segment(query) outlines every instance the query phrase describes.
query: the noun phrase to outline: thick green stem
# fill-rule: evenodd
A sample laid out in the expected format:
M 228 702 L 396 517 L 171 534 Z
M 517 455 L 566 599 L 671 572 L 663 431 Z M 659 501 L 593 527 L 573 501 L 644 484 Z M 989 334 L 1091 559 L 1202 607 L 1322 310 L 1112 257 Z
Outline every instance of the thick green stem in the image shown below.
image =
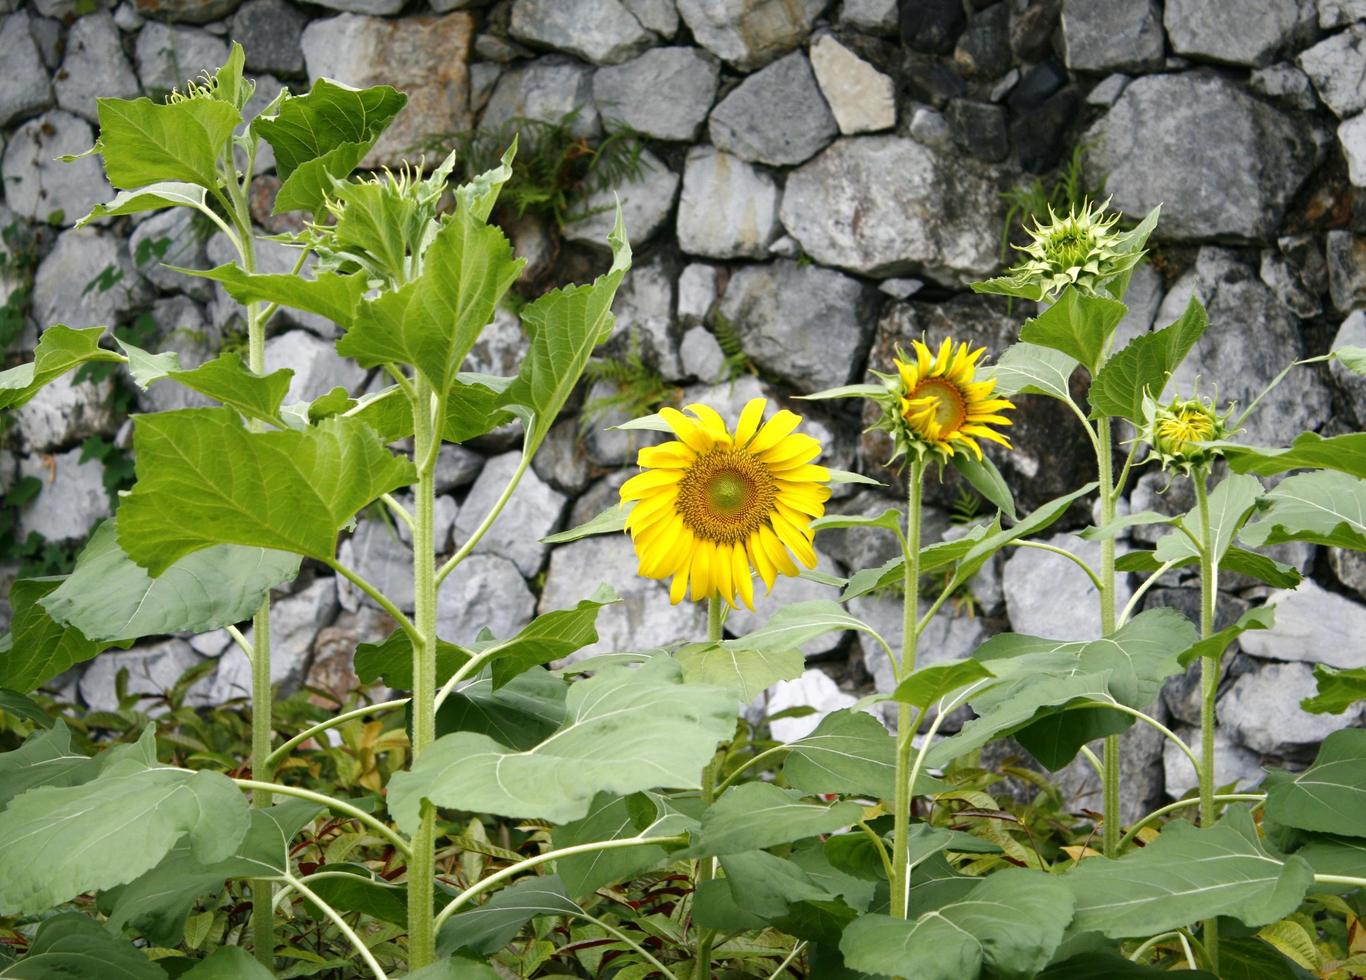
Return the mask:
M 1221 667 L 1220 656 L 1201 657 L 1201 744 L 1199 780 L 1200 826 L 1212 826 L 1216 820 L 1215 797 L 1215 747 L 1214 742 L 1216 726 L 1215 705 Z M 1208 470 L 1203 467 L 1191 474 L 1197 498 L 1200 521 L 1200 566 L 1201 576 L 1200 635 L 1203 640 L 1214 633 L 1218 573 L 1214 550 L 1207 489 Z M 1218 919 L 1210 918 L 1203 923 L 1202 940 L 1212 969 L 1218 973 Z
M 895 783 L 892 867 L 894 874 L 891 883 L 891 914 L 898 918 L 906 918 L 907 877 L 909 873 L 909 840 L 912 788 L 909 774 L 914 734 L 920 719 L 920 713 L 913 713 L 911 705 L 898 704 L 898 723 Z M 896 667 L 898 682 L 915 670 L 919 627 L 918 598 L 919 589 L 924 461 L 917 459 L 909 466 L 906 529 L 903 537 L 904 557 L 903 635 L 901 661 Z
M 701 929 L 699 933 L 695 968 L 693 974 L 694 980 L 710 980 L 712 949 L 716 934 L 713 929 Z M 721 599 L 713 597 L 708 600 L 708 641 L 718 642 L 723 638 L 724 615 L 725 608 Z M 722 753 L 717 754 L 704 770 L 701 793 L 703 802 L 708 806 L 713 803 L 716 795 L 718 760 Z M 705 857 L 698 862 L 694 895 L 707 882 L 715 877 L 715 858 Z
M 1120 803 L 1120 737 L 1113 735 L 1106 737 L 1104 745 L 1103 810 L 1103 851 L 1106 857 L 1117 857 L 1121 830 Z M 1108 527 L 1115 519 L 1116 497 L 1113 473 L 1112 424 L 1110 417 L 1098 419 L 1098 460 L 1099 496 L 1101 505 L 1100 526 Z M 1107 636 L 1116 629 L 1116 599 L 1115 538 L 1107 535 L 1101 541 L 1100 593 L 1101 633 Z
M 436 652 L 436 580 L 434 543 L 435 457 L 439 444 L 434 415 L 435 399 L 429 383 L 420 377 L 416 381 L 413 413 L 415 425 L 414 456 L 418 469 L 413 532 L 414 624 L 419 640 L 413 644 L 413 676 L 411 756 L 414 764 L 435 738 Z M 412 842 L 413 853 L 408 870 L 409 967 L 415 971 L 435 961 L 435 942 L 433 897 L 435 877 L 435 808 L 427 803 L 422 804 L 420 826 Z

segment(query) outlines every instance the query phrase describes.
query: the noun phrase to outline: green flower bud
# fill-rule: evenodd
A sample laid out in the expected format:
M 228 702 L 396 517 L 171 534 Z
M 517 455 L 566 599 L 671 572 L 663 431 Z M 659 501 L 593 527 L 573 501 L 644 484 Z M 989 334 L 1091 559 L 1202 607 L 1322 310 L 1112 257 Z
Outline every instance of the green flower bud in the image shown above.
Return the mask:
M 1177 468 L 1188 472 L 1194 467 L 1207 464 L 1219 455 L 1218 450 L 1205 445 L 1225 438 L 1229 433 L 1228 421 L 1233 409 L 1221 416 L 1212 402 L 1197 397 L 1189 399 L 1176 398 L 1161 407 L 1150 400 L 1145 401 L 1146 424 L 1144 439 L 1150 446 L 1154 455 L 1161 460 L 1164 468 Z

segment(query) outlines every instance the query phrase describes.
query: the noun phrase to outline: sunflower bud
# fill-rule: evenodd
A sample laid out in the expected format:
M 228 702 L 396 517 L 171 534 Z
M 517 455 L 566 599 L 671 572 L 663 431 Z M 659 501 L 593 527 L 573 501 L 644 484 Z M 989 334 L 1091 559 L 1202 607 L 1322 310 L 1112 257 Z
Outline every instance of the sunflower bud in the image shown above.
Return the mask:
M 1145 403 L 1146 424 L 1144 438 L 1165 468 L 1173 468 L 1189 471 L 1194 467 L 1207 464 L 1219 455 L 1218 450 L 1205 445 L 1225 438 L 1229 433 L 1228 421 L 1233 409 L 1220 416 L 1213 402 L 1196 397 L 1191 399 L 1174 399 L 1166 405 L 1160 406 L 1150 400 Z

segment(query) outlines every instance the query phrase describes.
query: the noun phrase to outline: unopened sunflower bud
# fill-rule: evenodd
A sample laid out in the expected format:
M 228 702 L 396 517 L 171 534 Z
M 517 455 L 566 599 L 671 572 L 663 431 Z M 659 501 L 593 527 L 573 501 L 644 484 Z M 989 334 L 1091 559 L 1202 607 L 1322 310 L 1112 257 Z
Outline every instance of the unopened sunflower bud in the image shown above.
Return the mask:
M 1069 285 L 1089 294 L 1103 293 L 1107 283 L 1134 267 L 1144 255 L 1144 251 L 1130 240 L 1130 235 L 1115 228 L 1120 216 L 1116 213 L 1105 214 L 1107 201 L 1093 206 L 1084 203 L 1080 209 L 1073 207 L 1063 216 L 1050 209 L 1048 223 L 1035 222 L 1033 229 L 1025 228 L 1031 241 L 1017 248 L 1025 257 L 1009 269 L 1004 277 L 973 286 L 980 291 L 1022 296 L 1045 302 L 1051 301 Z
M 1189 471 L 1193 467 L 1208 463 L 1218 454 L 1218 450 L 1207 445 L 1228 436 L 1228 421 L 1232 410 L 1221 416 L 1212 402 L 1197 398 L 1175 399 L 1161 407 L 1150 401 L 1146 404 L 1148 420 L 1144 437 L 1165 468 L 1177 468 Z

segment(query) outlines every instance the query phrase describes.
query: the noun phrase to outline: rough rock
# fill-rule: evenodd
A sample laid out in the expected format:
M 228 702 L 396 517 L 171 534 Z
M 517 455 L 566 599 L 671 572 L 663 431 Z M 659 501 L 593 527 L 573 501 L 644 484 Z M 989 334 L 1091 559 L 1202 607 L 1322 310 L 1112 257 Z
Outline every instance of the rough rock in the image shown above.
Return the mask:
M 713 258 L 763 258 L 778 233 L 779 190 L 769 174 L 735 157 L 702 145 L 688 151 L 676 224 L 679 245 L 685 253 Z
M 209 260 L 203 232 L 190 210 L 185 208 L 168 208 L 145 219 L 133 229 L 128 242 L 128 254 L 138 273 L 154 287 L 163 291 L 184 293 L 204 302 L 211 300 L 214 294 L 214 283 L 210 280 L 188 275 L 170 268 L 208 269 Z
M 11 120 L 43 110 L 52 104 L 52 93 L 48 78 L 48 73 L 42 63 L 38 49 L 30 31 L 31 18 L 25 10 L 4 16 L 0 26 L 0 63 L 5 64 L 5 79 L 0 85 L 0 125 L 8 125 Z
M 334 345 L 302 330 L 295 330 L 270 338 L 265 344 L 265 366 L 267 373 L 286 368 L 292 369 L 294 373 L 286 397 L 286 402 L 310 401 L 340 386 L 353 393 L 357 392 L 367 373 L 355 363 L 338 355 Z
M 1091 639 L 1101 635 L 1098 591 L 1083 570 L 1062 555 L 1031 548 L 1018 548 L 1006 559 L 1003 582 L 1007 609 L 1013 631 L 1019 633 L 1063 640 Z M 1063 548 L 1079 556 L 1094 568 L 1099 568 L 1101 548 L 1099 542 L 1088 541 L 1069 532 L 1045 538 L 1044 543 Z M 1118 609 L 1128 600 L 1131 591 L 1122 575 L 1117 581 L 1116 602 Z
M 393 20 L 349 14 L 311 22 L 302 33 L 301 43 L 310 81 L 324 76 L 359 88 L 388 83 L 407 95 L 407 103 L 360 166 L 396 165 L 430 134 L 468 129 L 471 121 L 468 103 L 468 59 L 474 23 L 470 14 L 459 12 L 436 17 L 411 17 Z
M 477 453 L 458 445 L 444 444 L 440 448 L 434 478 L 437 492 L 443 494 L 474 482 L 484 464 L 484 458 Z
M 498 638 L 508 638 L 528 623 L 535 613 L 536 600 L 513 563 L 496 555 L 474 554 L 469 557 L 442 583 L 438 596 L 437 621 L 438 635 L 454 643 L 467 644 L 472 643 L 480 630 L 487 628 Z
M 1087 132 L 1089 174 L 1107 176 L 1113 206 L 1137 218 L 1161 202 L 1164 207 L 1160 235 L 1168 240 L 1226 236 L 1258 240 L 1273 236 L 1289 203 L 1315 165 L 1317 154 L 1303 123 L 1249 96 L 1220 76 L 1191 72 L 1140 78 L 1129 85 L 1109 113 Z M 1184 146 L 1180 161 L 1174 163 L 1167 148 Z
M 156 301 L 150 311 L 152 319 L 159 325 L 160 336 L 155 349 L 160 352 L 173 352 L 178 355 L 180 367 L 188 370 L 199 366 L 218 355 L 222 342 L 221 332 L 208 324 L 203 311 L 195 301 L 186 296 L 169 296 Z M 214 401 L 172 380 L 163 380 L 138 393 L 138 405 L 145 412 L 156 412 L 215 405 Z
M 1011 54 L 1009 38 L 1010 5 L 1005 2 L 998 2 L 976 12 L 969 23 L 967 29 L 959 39 L 953 55 L 955 64 L 966 77 L 988 80 L 998 78 L 1010 68 Z
M 1356 187 L 1366 187 L 1366 112 L 1342 122 L 1337 129 L 1338 138 L 1347 162 L 1350 182 Z
M 1312 111 L 1319 102 L 1310 79 L 1305 73 L 1290 63 L 1284 62 L 1253 71 L 1249 78 L 1249 88 L 1253 91 L 1277 100 L 1287 107 L 1304 111 Z
M 138 14 L 148 18 L 176 23 L 206 24 L 230 16 L 237 8 L 242 0 L 133 0 L 133 5 Z
M 1108 108 L 1114 104 L 1132 79 L 1123 73 L 1110 74 L 1100 82 L 1087 94 L 1086 101 L 1088 105 Z
M 556 423 L 533 459 L 533 468 L 537 476 L 557 490 L 568 495 L 575 495 L 583 491 L 593 479 L 595 468 L 588 458 L 581 444 L 580 423 L 578 419 L 566 418 Z
M 1335 307 L 1344 314 L 1366 307 L 1366 235 L 1357 235 L 1345 230 L 1331 230 L 1326 235 L 1326 257 L 1331 298 Z
M 1149 332 L 1153 325 L 1165 292 L 1161 276 L 1150 263 L 1144 262 L 1134 269 L 1124 298 L 1128 311 L 1115 330 L 1111 349 L 1117 351 L 1138 335 Z
M 45 539 L 52 542 L 83 539 L 89 535 L 95 524 L 109 514 L 109 498 L 103 484 L 103 465 L 95 460 L 81 462 L 82 450 L 78 447 L 65 452 L 47 456 L 37 455 L 24 457 L 20 462 L 20 476 L 40 478 L 43 488 L 20 510 L 18 531 L 20 540 L 35 532 Z
M 616 64 L 635 56 L 657 39 L 627 8 L 620 0 L 514 0 L 511 12 L 510 31 L 513 37 L 530 44 L 555 48 L 597 64 Z
M 940 150 L 949 150 L 952 144 L 952 133 L 942 113 L 934 109 L 922 106 L 917 108 L 913 113 L 909 129 L 910 135 L 917 141 L 930 148 Z
M 845 0 L 840 9 L 840 22 L 842 26 L 869 33 L 884 35 L 895 35 L 898 31 L 898 5 L 896 0 Z
M 750 71 L 765 64 L 799 45 L 808 35 L 815 20 L 827 4 L 826 0 L 677 0 L 678 12 L 698 43 L 739 70 Z
M 1366 0 L 1318 0 L 1319 26 L 1326 29 L 1344 26 L 1355 21 L 1366 20 Z
M 625 651 L 644 650 L 688 639 L 706 638 L 706 604 L 686 601 L 674 606 L 669 603 L 668 583 L 643 578 L 637 574 L 638 565 L 630 540 L 623 534 L 587 538 L 558 547 L 551 552 L 548 575 L 539 608 L 541 612 L 570 607 L 591 594 L 597 583 L 605 583 L 615 588 L 624 601 L 605 607 L 597 617 L 598 642 L 579 651 L 582 657 Z
M 228 57 L 228 46 L 224 40 L 198 28 L 169 25 L 152 20 L 138 34 L 135 50 L 138 73 L 142 88 L 150 93 L 166 93 L 177 88 L 183 89 L 187 80 L 196 78 L 204 71 L 216 71 Z
M 920 272 L 948 283 L 979 278 L 995 268 L 997 260 L 1000 199 L 992 183 L 914 141 L 892 136 L 868 136 L 839 139 L 821 154 L 789 175 L 781 210 L 782 223 L 807 254 L 819 262 L 860 274 L 881 277 Z
M 301 44 L 302 31 L 308 22 L 307 16 L 283 0 L 248 0 L 235 14 L 231 23 L 231 36 L 243 45 L 248 70 L 294 75 L 304 71 L 304 59 Z
M 1300 54 L 1297 60 L 1300 66 L 1309 76 L 1322 101 L 1339 117 L 1346 117 L 1366 109 L 1366 24 L 1355 24 L 1349 30 L 1332 35 Z
M 965 28 L 967 23 L 963 4 L 957 0 L 919 0 L 914 3 L 900 5 L 900 33 L 903 44 L 917 52 L 933 55 L 947 54 L 953 50 L 956 41 Z
M 651 238 L 665 223 L 673 208 L 680 182 L 679 176 L 648 150 L 642 150 L 639 159 L 641 169 L 634 177 L 594 191 L 583 198 L 580 207 L 580 217 L 567 223 L 563 231 L 567 239 L 609 250 L 608 237 L 614 226 L 616 201 L 620 202 L 628 239 L 635 246 Z
M 184 673 L 202 661 L 186 641 L 172 638 L 126 651 L 108 651 L 94 660 L 80 677 L 79 690 L 82 699 L 91 711 L 115 711 L 119 706 L 115 691 L 115 679 L 120 670 L 127 670 L 127 689 L 129 693 L 159 697 L 171 689 Z M 185 703 L 193 707 L 216 703 L 213 699 L 213 685 L 207 678 L 203 678 L 190 689 Z M 139 701 L 139 707 L 153 715 L 165 713 L 165 706 Z
M 1276 607 L 1275 629 L 1250 631 L 1241 636 L 1239 641 L 1245 653 L 1265 659 L 1280 661 L 1299 661 L 1342 669 L 1366 667 L 1366 646 L 1360 641 L 1366 634 L 1366 607 L 1340 595 L 1326 590 L 1312 581 L 1305 581 L 1294 591 L 1282 590 L 1268 597 L 1267 603 Z
M 657 256 L 634 266 L 624 278 L 613 305 L 616 322 L 614 334 L 602 355 L 609 357 L 634 351 L 645 365 L 654 369 L 667 379 L 678 378 L 682 373 L 678 351 L 678 339 L 673 316 L 676 273 L 661 257 Z
M 593 97 L 600 113 L 608 119 L 620 121 L 649 137 L 666 140 L 693 140 L 715 101 L 721 66 L 714 58 L 693 47 L 654 47 L 628 62 L 598 69 L 593 78 Z
M 21 444 L 26 451 L 45 451 L 79 442 L 90 436 L 114 432 L 120 422 L 113 405 L 114 385 L 111 376 L 98 381 L 87 380 L 75 382 L 75 372 L 61 376 L 40 390 L 34 398 L 15 412 L 13 417 Z
M 1198 378 L 1206 391 L 1216 385 L 1221 400 L 1232 400 L 1246 407 L 1285 366 L 1306 355 L 1297 317 L 1283 306 L 1255 273 L 1228 250 L 1208 246 L 1201 249 L 1194 269 L 1173 286 L 1163 303 L 1157 322 L 1166 326 L 1183 311 L 1194 288 L 1209 312 L 1209 326 L 1185 361 L 1174 372 L 1165 391 L 1187 395 L 1195 390 Z M 1328 418 L 1332 400 L 1326 387 L 1312 371 L 1302 369 L 1290 383 L 1280 385 L 1270 393 L 1247 422 L 1242 438 L 1259 445 L 1287 445 L 1301 430 L 1318 428 Z M 1259 338 L 1256 344 L 1246 343 L 1249 335 Z
M 1287 46 L 1308 40 L 1314 32 L 1316 13 L 1312 0 L 1262 0 L 1254 4 L 1241 3 L 1236 0 L 1167 0 L 1164 15 L 1165 26 L 1173 50 L 1179 55 L 1237 65 L 1259 66 L 1267 64 L 1276 54 Z
M 783 259 L 770 264 L 741 267 L 731 278 L 718 311 L 740 334 L 744 351 L 758 366 L 806 393 L 847 383 L 861 367 L 871 336 L 876 293 L 863 282 L 830 269 Z
M 340 545 L 339 554 L 340 563 L 352 568 L 389 598 L 403 611 L 412 612 L 414 607 L 413 556 L 411 547 L 402 540 L 396 528 L 385 520 L 361 520 L 352 535 Z M 337 588 L 342 607 L 351 612 L 375 602 L 347 580 L 341 579 Z
M 317 632 L 335 618 L 338 610 L 337 579 L 322 576 L 302 590 L 272 602 L 270 620 L 270 671 L 272 683 L 283 697 L 292 692 L 306 676 Z M 208 695 L 209 702 L 217 704 L 235 698 L 251 697 L 251 665 L 240 648 L 234 645 L 222 655 Z M 254 631 L 247 631 L 248 642 L 254 638 Z
M 1232 740 L 1258 752 L 1277 755 L 1310 754 L 1328 734 L 1358 722 L 1366 710 L 1366 705 L 1357 705 L 1340 715 L 1306 713 L 1299 706 L 1300 700 L 1314 695 L 1317 690 L 1310 665 L 1302 663 L 1266 663 L 1258 671 L 1241 676 L 1217 705 L 1217 718 Z
M 842 565 L 848 573 L 876 567 L 901 553 L 895 536 L 885 530 L 864 528 L 822 530 L 818 536 L 820 547 Z M 826 505 L 828 514 L 854 515 L 877 517 L 889 509 L 901 509 L 901 502 L 876 488 L 862 488 L 849 498 Z M 922 537 L 925 542 L 939 541 L 949 526 L 947 516 L 935 507 L 924 507 L 922 513 Z
M 862 59 L 830 34 L 820 36 L 812 45 L 810 52 L 810 64 L 820 88 L 842 134 L 848 135 L 890 129 L 897 123 L 893 80 Z
M 462 369 L 471 372 L 505 377 L 515 375 L 526 348 L 526 337 L 519 316 L 502 306 L 495 308 L 493 321 L 483 329 L 462 365 Z
M 919 637 L 916 662 L 917 668 L 964 660 L 987 639 L 988 633 L 981 619 L 959 612 L 948 604 L 934 616 Z M 894 652 L 900 653 L 903 635 L 903 604 L 900 596 L 871 594 L 849 602 L 850 612 L 877 630 Z M 886 694 L 894 689 L 896 681 L 892 666 L 882 645 L 867 633 L 859 632 L 858 640 L 866 668 L 874 678 L 875 690 Z M 919 606 L 921 616 L 926 611 L 928 604 L 922 601 Z
M 804 578 L 781 578 L 774 586 L 772 593 L 765 594 L 763 581 L 756 576 L 754 581 L 755 593 L 753 611 L 741 605 L 739 610 L 730 611 L 726 624 L 727 632 L 733 636 L 742 637 L 760 628 L 777 612 L 788 604 L 810 601 L 834 601 L 838 595 L 838 590 Z M 832 651 L 843 642 L 845 634 L 841 632 L 832 632 L 803 644 L 802 649 L 807 656 L 815 656 Z M 816 571 L 823 574 L 840 575 L 839 569 L 830 557 L 818 549 Z
M 65 111 L 53 110 L 27 122 L 10 134 L 3 156 L 4 191 L 6 203 L 18 214 L 30 220 L 69 227 L 91 210 L 95 204 L 105 202 L 114 195 L 105 178 L 99 160 L 92 156 L 67 164 L 55 159 L 64 154 L 82 154 L 93 145 L 95 134 L 87 122 Z
M 495 523 L 475 547 L 475 553 L 491 553 L 513 561 L 524 576 L 533 576 L 540 570 L 547 548 L 539 540 L 554 531 L 559 523 L 566 498 L 540 479 L 533 471 L 528 471 L 522 478 L 516 492 Z M 461 507 L 456 523 L 455 534 L 457 543 L 462 544 L 483 520 L 503 491 L 517 465 L 520 455 L 514 451 L 488 460 Z
M 685 324 L 701 323 L 709 317 L 718 295 L 718 271 L 716 266 L 704 263 L 691 263 L 684 268 L 679 277 L 677 291 L 677 318 Z
M 1017 59 L 1026 62 L 1040 62 L 1051 53 L 1052 41 L 1060 14 L 1061 0 L 1043 0 L 1043 2 L 1031 3 L 1022 11 L 1017 8 L 1012 11 L 1010 38 L 1011 49 Z
M 1366 599 L 1366 553 L 1348 549 L 1334 547 L 1329 550 L 1329 563 L 1335 575 L 1340 582 Z
M 991 162 L 1000 162 L 1008 155 L 1010 146 L 1007 130 L 1005 109 L 999 105 L 966 99 L 954 99 L 948 105 L 946 117 L 955 144 L 973 156 Z
M 1245 789 L 1255 787 L 1264 776 L 1259 755 L 1233 742 L 1225 731 L 1216 729 L 1214 741 L 1214 759 L 1215 785 L 1222 787 L 1232 785 Z M 1190 761 L 1174 743 L 1164 739 L 1162 762 L 1166 795 L 1178 800 L 1199 786 L 1199 778 Z M 1173 731 L 1189 745 L 1199 751 L 1200 731 L 1197 727 L 1179 726 Z
M 319 5 L 335 11 L 355 14 L 379 16 L 388 16 L 398 13 L 404 5 L 404 0 L 315 0 Z
M 1302 319 L 1314 318 L 1322 312 L 1322 305 L 1317 294 L 1306 287 L 1294 265 L 1279 251 L 1267 250 L 1262 253 L 1259 275 L 1262 281 L 1285 307 Z
M 486 105 L 481 121 L 482 129 L 497 131 L 514 118 L 534 119 L 557 124 L 576 108 L 580 110 L 570 126 L 573 135 L 594 139 L 601 131 L 600 119 L 592 100 L 593 71 L 589 67 L 560 55 L 550 55 L 508 70 L 501 75 Z
M 65 60 L 62 69 L 55 75 L 54 86 L 57 103 L 62 108 L 97 122 L 96 97 L 130 99 L 139 95 L 139 82 L 125 56 L 111 15 L 105 11 L 98 11 L 78 19 L 67 36 Z
M 60 234 L 52 251 L 41 262 L 34 277 L 32 313 L 42 330 L 59 322 L 72 327 L 114 326 L 145 300 L 147 290 L 144 282 L 136 273 L 122 240 L 110 233 L 88 226 L 80 229 L 70 229 Z
M 437 554 L 447 553 L 450 549 L 450 540 L 459 507 L 453 496 L 439 495 L 434 499 L 433 516 L 433 547 Z M 401 521 L 395 521 L 392 526 L 400 541 L 411 548 L 413 539 L 412 530 Z M 395 494 L 396 500 L 411 513 L 415 512 L 416 507 L 413 493 L 399 492 Z
M 1349 370 L 1335 360 L 1330 365 L 1330 371 L 1339 388 L 1344 392 L 1347 401 L 1359 425 L 1366 426 L 1366 378 Z M 1355 311 L 1343 321 L 1333 341 L 1332 350 L 1347 346 L 1366 347 L 1366 311 Z
M 711 141 L 718 149 L 748 161 L 778 166 L 794 165 L 805 161 L 829 143 L 838 133 L 837 124 L 821 92 L 809 61 L 804 53 L 796 50 L 748 77 L 722 100 L 711 112 L 709 126 Z
M 621 0 L 626 8 L 644 28 L 666 39 L 671 38 L 676 34 L 679 26 L 679 17 L 675 0 Z
M 766 692 L 765 714 L 771 716 L 792 708 L 807 707 L 814 709 L 812 713 L 801 716 L 774 720 L 769 726 L 771 736 L 778 742 L 790 743 L 811 733 L 828 714 L 852 706 L 857 699 L 852 695 L 842 691 L 832 678 L 819 669 L 808 669 L 796 680 L 778 682 Z
M 694 326 L 685 332 L 679 346 L 679 353 L 683 375 L 708 383 L 719 380 L 725 366 L 725 354 L 713 334 L 702 326 Z
M 1064 54 L 1067 66 L 1075 71 L 1107 72 L 1116 71 L 1145 71 L 1161 67 L 1165 56 L 1161 9 L 1153 0 L 1066 0 L 1062 7 L 1061 19 Z

